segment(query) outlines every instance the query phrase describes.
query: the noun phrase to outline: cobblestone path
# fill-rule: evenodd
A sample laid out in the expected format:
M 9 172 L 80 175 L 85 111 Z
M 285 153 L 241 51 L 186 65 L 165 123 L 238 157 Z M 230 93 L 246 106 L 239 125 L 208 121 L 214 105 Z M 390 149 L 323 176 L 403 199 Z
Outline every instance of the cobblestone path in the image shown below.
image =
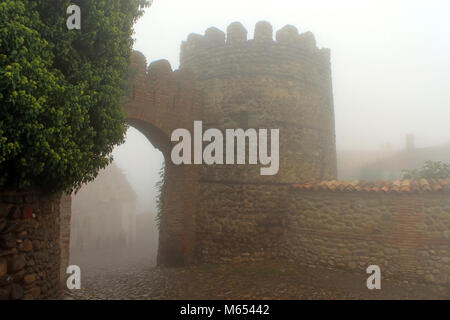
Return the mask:
M 66 299 L 257 299 L 450 299 L 450 292 L 441 288 L 432 288 L 417 284 L 400 282 L 382 278 L 382 290 L 368 290 L 366 284 L 367 274 L 353 274 L 321 268 L 308 268 L 284 261 L 275 261 L 267 262 L 193 266 L 182 268 L 163 268 L 152 266 L 155 262 L 149 258 L 134 258 L 125 252 L 112 259 L 97 255 L 95 260 L 83 261 L 79 260 L 82 271 L 82 289 L 66 292 Z

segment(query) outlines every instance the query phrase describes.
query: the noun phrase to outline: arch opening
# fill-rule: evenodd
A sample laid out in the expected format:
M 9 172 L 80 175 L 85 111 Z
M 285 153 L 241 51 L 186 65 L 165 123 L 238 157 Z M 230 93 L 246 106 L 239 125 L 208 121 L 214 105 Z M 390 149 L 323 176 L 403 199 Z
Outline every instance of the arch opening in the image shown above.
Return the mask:
M 155 127 L 136 120 L 130 120 L 125 143 L 115 148 L 113 152 L 114 161 L 105 169 L 100 171 L 98 177 L 92 182 L 82 187 L 80 191 L 72 196 L 72 208 L 70 254 L 70 263 L 80 266 L 86 277 L 95 277 L 100 272 L 146 268 L 156 265 L 159 244 L 158 215 L 158 209 L 159 189 L 163 186 L 164 152 L 167 146 L 167 138 Z

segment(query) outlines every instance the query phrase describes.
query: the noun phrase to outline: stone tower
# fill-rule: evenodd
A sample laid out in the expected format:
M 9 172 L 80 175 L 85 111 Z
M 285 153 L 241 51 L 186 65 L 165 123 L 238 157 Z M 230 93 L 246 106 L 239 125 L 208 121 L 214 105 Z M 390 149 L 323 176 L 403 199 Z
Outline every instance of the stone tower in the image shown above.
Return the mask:
M 226 34 L 214 27 L 206 30 L 205 35 L 191 34 L 181 47 L 180 62 L 180 71 L 187 67 L 195 73 L 197 87 L 201 92 L 203 98 L 201 119 L 205 128 L 211 127 L 220 129 L 251 128 L 280 129 L 280 166 L 278 174 L 273 176 L 260 176 L 259 166 L 249 165 L 203 167 L 201 179 L 218 181 L 295 183 L 317 179 L 335 179 L 337 175 L 332 87 L 329 49 L 318 49 L 313 34 L 309 32 L 299 34 L 295 27 L 289 25 L 278 31 L 274 42 L 272 26 L 267 22 L 260 22 L 255 26 L 254 39 L 247 40 L 247 31 L 241 23 L 236 22 L 229 25 Z
M 133 65 L 134 71 L 125 108 L 128 123 L 138 129 L 164 154 L 166 162 L 165 193 L 160 225 L 158 265 L 181 265 L 199 261 L 214 261 L 231 258 L 276 256 L 280 251 L 274 250 L 282 241 L 284 224 L 289 213 L 287 192 L 290 184 L 314 180 L 329 180 L 337 178 L 333 101 L 329 49 L 317 49 L 313 34 L 309 32 L 299 34 L 295 27 L 287 26 L 278 31 L 274 42 L 272 26 L 266 22 L 260 22 L 255 26 L 254 39 L 249 40 L 242 24 L 234 22 L 227 29 L 227 34 L 215 28 L 209 28 L 204 35 L 192 34 L 181 45 L 180 68 L 174 72 L 166 60 L 152 62 L 148 67 L 143 54 L 135 53 Z M 192 131 L 195 119 L 203 121 L 203 132 L 209 128 L 226 129 L 279 129 L 279 170 L 277 175 L 261 175 L 261 165 L 176 165 L 171 162 L 170 152 L 174 143 L 170 141 L 171 132 L 179 127 Z

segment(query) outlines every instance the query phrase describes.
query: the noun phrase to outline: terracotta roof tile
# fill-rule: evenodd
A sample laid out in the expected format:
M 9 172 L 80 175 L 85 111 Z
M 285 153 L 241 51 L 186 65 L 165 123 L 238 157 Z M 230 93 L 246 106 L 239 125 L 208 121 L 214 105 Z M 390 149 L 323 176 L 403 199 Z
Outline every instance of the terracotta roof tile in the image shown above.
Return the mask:
M 347 189 L 347 185 L 344 181 L 340 181 L 340 182 L 337 188 L 339 192 L 340 191 L 345 191 L 346 187 Z
M 385 192 L 409 193 L 416 192 L 444 192 L 442 191 L 450 192 L 450 179 L 426 179 L 414 180 L 404 179 L 406 180 L 386 181 L 380 181 L 374 182 L 353 180 L 355 181 L 340 181 L 336 180 L 322 181 L 315 181 L 292 185 L 294 189 L 305 190 L 312 190 L 316 191 L 321 190 L 339 192 L 372 192 L 376 193 Z

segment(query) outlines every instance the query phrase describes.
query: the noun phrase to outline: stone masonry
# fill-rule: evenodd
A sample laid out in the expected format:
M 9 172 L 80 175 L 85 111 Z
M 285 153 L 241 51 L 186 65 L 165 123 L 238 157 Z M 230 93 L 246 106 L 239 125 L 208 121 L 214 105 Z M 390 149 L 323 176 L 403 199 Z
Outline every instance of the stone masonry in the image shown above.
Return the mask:
M 369 183 L 365 182 L 340 182 L 336 181 L 297 185 L 291 194 L 291 201 L 287 233 L 288 251 L 303 263 L 308 264 L 344 268 L 363 272 L 368 265 L 373 264 L 379 265 L 385 275 L 404 280 L 411 280 L 450 286 L 450 180 L 423 180 Z
M 66 286 L 66 282 L 68 275 L 66 271 L 69 264 L 70 254 L 70 239 L 71 219 L 71 215 L 72 211 L 71 208 L 72 204 L 72 200 L 71 195 L 63 194 L 60 201 L 60 243 L 59 241 L 61 251 L 60 268 L 60 278 L 61 284 L 64 288 Z
M 332 83 L 331 79 L 330 50 L 317 48 L 313 34 L 309 32 L 299 34 L 295 27 L 287 26 L 276 32 L 274 41 L 272 26 L 264 21 L 255 25 L 254 39 L 249 39 L 243 25 L 236 22 L 229 25 L 226 33 L 211 27 L 203 35 L 192 34 L 181 44 L 180 69 L 174 72 L 166 60 L 152 62 L 148 68 L 143 54 L 135 53 L 133 68 L 135 76 L 125 108 L 130 124 L 143 132 L 154 145 L 164 153 L 166 160 L 167 191 L 161 223 L 158 263 L 165 265 L 180 265 L 188 263 L 239 261 L 284 257 L 309 266 L 319 265 L 364 272 L 368 264 L 379 264 L 385 275 L 443 285 L 449 284 L 449 255 L 450 209 L 448 201 L 448 181 L 402 181 L 374 184 L 358 181 L 351 183 L 335 181 L 337 174 Z M 177 128 L 192 130 L 194 120 L 202 120 L 204 128 L 232 129 L 239 128 L 280 128 L 280 170 L 276 176 L 260 176 L 259 166 L 241 165 L 172 165 L 170 159 L 170 133 Z
M 372 264 L 380 266 L 383 276 L 404 280 L 410 280 L 446 286 L 450 285 L 450 181 L 405 181 L 375 183 L 359 182 L 325 181 L 292 185 L 279 185 L 267 186 L 258 184 L 236 185 L 217 185 L 217 189 L 205 188 L 197 217 L 202 223 L 197 225 L 197 261 L 204 263 L 219 263 L 231 261 L 256 261 L 266 259 L 284 258 L 296 261 L 300 265 L 345 269 L 352 272 L 364 273 L 367 267 Z M 416 190 L 407 186 L 417 184 Z M 210 197 L 214 197 L 214 201 L 206 201 Z
M 60 248 L 59 241 L 60 219 L 59 215 L 60 209 L 60 201 L 58 196 L 47 196 L 34 191 L 22 192 L 13 192 L 3 191 L 0 195 L 0 299 L 35 299 L 54 298 L 58 297 L 60 288 Z
M 135 52 L 132 70 L 134 77 L 130 84 L 129 98 L 125 105 L 129 124 L 141 131 L 165 155 L 167 191 L 161 223 L 158 264 L 180 265 L 196 261 L 197 239 L 196 225 L 204 222 L 196 220 L 205 208 L 219 212 L 227 208 L 215 206 L 215 197 L 221 197 L 222 187 L 237 188 L 241 185 L 257 183 L 272 189 L 274 184 L 293 183 L 315 179 L 333 179 L 337 175 L 330 59 L 330 50 L 317 48 L 313 34 L 309 32 L 299 34 L 295 27 L 287 26 L 277 32 L 274 42 L 272 26 L 266 22 L 259 22 L 255 27 L 255 39 L 247 39 L 247 30 L 237 21 L 228 27 L 227 34 L 215 28 L 207 29 L 204 35 L 191 34 L 181 47 L 180 68 L 174 73 L 166 60 L 156 61 L 147 66 L 144 56 Z M 260 176 L 259 166 L 245 165 L 216 165 L 212 166 L 190 165 L 174 166 L 170 160 L 170 135 L 176 128 L 185 128 L 192 132 L 194 119 L 203 121 L 204 130 L 211 128 L 224 129 L 249 128 L 280 129 L 280 170 L 276 176 Z M 206 197 L 205 192 L 212 196 Z
M 181 46 L 180 70 L 190 69 L 194 73 L 196 88 L 202 93 L 202 114 L 199 120 L 203 120 L 204 129 L 215 128 L 222 130 L 240 128 L 255 128 L 280 129 L 280 170 L 276 176 L 260 176 L 259 167 L 252 165 L 206 166 L 202 168 L 201 180 L 226 182 L 259 183 L 299 182 L 314 179 L 333 179 L 337 176 L 334 124 L 334 114 L 331 79 L 330 50 L 317 48 L 313 34 L 309 32 L 299 34 L 296 28 L 288 25 L 276 32 L 276 41 L 273 40 L 272 26 L 267 22 L 256 23 L 254 39 L 248 40 L 246 31 L 242 24 L 235 22 L 228 27 L 227 34 L 215 28 L 209 28 L 204 35 L 191 34 Z

